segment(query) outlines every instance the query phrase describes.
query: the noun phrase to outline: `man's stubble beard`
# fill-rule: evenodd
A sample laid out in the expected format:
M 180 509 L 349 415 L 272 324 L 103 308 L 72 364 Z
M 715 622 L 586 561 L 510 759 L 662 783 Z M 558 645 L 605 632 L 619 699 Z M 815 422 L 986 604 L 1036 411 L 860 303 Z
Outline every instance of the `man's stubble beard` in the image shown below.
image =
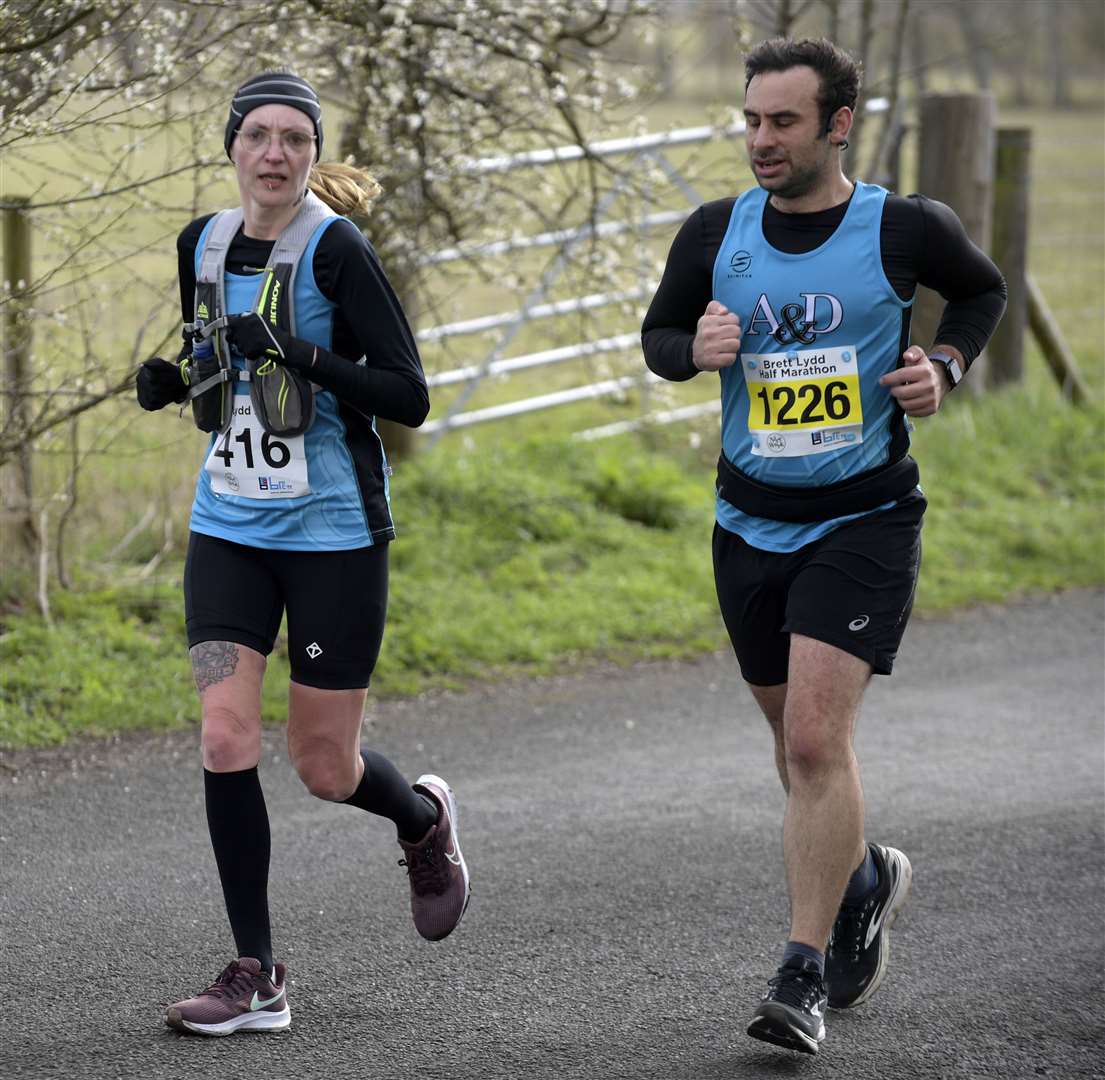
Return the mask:
M 829 169 L 828 154 L 822 159 L 802 169 L 797 169 L 777 187 L 767 186 L 771 181 L 764 183 L 757 176 L 757 181 L 770 195 L 786 200 L 801 198 L 813 191 L 827 177 Z

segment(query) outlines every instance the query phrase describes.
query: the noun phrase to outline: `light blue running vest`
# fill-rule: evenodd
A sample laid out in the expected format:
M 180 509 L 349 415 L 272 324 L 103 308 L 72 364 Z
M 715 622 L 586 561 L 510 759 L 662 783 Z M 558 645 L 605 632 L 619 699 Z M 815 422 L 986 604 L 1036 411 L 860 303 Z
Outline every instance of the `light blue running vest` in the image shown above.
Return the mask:
M 316 388 L 316 417 L 303 439 L 311 493 L 298 497 L 261 500 L 213 492 L 209 474 L 202 466 L 197 481 L 190 526 L 193 531 L 253 547 L 287 550 L 346 550 L 373 545 L 366 514 L 336 397 L 328 391 Z M 314 232 L 300 260 L 293 289 L 297 337 L 327 349 L 331 347 L 333 312 L 337 306 L 321 294 L 313 275 L 313 259 L 321 236 L 338 216 L 325 219 Z M 261 275 L 242 275 L 224 272 L 227 314 L 253 311 Z M 236 383 L 235 408 L 250 406 L 249 383 Z M 203 252 L 212 221 L 207 222 L 197 244 L 195 267 L 198 279 Z M 225 437 L 215 433 L 204 457 L 205 462 L 215 443 Z M 245 369 L 245 360 L 235 352 L 234 366 Z M 390 501 L 385 480 L 385 497 Z
M 729 461 L 754 479 L 777 486 L 814 487 L 837 482 L 888 462 L 893 398 L 877 379 L 898 367 L 903 313 L 913 302 L 900 300 L 885 274 L 881 260 L 880 231 L 886 189 L 858 181 L 842 222 L 825 244 L 805 254 L 787 254 L 772 247 L 763 236 L 762 220 L 768 192 L 757 187 L 738 197 L 713 268 L 713 296 L 741 318 L 742 342 L 736 363 L 721 371 L 722 448 Z M 718 523 L 758 549 L 793 552 L 860 514 L 807 524 L 785 523 L 747 515 L 718 496 L 715 510 Z

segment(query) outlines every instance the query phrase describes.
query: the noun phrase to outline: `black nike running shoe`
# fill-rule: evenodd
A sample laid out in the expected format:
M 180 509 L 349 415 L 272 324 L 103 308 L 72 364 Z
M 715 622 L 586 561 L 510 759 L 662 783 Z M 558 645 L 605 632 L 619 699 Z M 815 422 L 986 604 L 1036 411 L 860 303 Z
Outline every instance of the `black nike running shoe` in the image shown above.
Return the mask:
M 873 995 L 884 978 L 889 958 L 889 931 L 906 899 L 911 885 L 912 873 L 910 862 L 903 853 L 893 848 L 869 844 L 879 880 L 874 889 L 856 907 L 842 906 L 834 923 L 826 955 L 826 977 L 829 1007 L 836 1009 L 845 1009 L 860 1005 Z
M 776 975 L 769 980 L 769 987 L 746 1029 L 749 1036 L 775 1045 L 809 1054 L 816 1054 L 825 1036 L 824 1015 L 827 999 L 824 981 L 815 964 L 803 957 L 794 957 L 778 970 Z

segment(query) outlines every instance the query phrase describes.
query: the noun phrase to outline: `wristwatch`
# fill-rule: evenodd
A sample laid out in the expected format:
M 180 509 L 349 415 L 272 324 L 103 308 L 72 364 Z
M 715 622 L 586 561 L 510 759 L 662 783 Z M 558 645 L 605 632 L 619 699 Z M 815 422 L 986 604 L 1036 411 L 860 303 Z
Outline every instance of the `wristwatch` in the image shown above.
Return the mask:
M 958 361 L 949 353 L 942 351 L 936 351 L 927 355 L 929 360 L 942 366 L 947 375 L 950 386 L 953 390 L 960 383 L 963 377 L 963 371 Z

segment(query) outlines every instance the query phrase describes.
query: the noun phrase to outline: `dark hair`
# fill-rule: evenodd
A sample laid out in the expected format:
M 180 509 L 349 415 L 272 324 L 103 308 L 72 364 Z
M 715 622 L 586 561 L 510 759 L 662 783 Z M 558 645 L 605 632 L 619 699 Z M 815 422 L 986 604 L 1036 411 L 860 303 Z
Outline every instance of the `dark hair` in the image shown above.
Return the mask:
M 843 106 L 855 110 L 861 82 L 861 66 L 850 55 L 827 39 L 809 39 L 799 40 L 778 37 L 761 42 L 745 56 L 746 89 L 754 76 L 771 71 L 785 71 L 797 66 L 807 66 L 814 70 L 819 80 L 818 103 L 822 127 L 828 131 L 831 116 Z

